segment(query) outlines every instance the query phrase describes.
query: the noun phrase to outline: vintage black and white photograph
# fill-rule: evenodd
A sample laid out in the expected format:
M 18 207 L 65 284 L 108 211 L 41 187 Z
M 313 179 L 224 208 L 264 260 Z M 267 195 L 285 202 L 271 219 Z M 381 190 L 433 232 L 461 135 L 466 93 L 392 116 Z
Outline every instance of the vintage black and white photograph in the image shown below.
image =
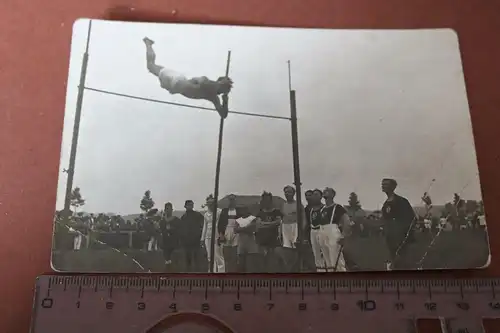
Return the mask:
M 141 23 L 81 19 L 74 24 L 71 49 L 52 252 L 52 266 L 57 271 L 84 272 L 254 273 L 273 272 L 333 272 L 483 268 L 489 264 L 490 255 L 486 223 L 458 36 L 450 29 L 406 30 L 338 30 Z

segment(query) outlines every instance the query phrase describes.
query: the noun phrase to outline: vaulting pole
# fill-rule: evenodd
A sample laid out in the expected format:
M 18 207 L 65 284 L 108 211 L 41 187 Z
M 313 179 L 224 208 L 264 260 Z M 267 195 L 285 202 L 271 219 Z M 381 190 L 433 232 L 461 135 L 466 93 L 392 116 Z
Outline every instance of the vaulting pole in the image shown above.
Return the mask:
M 301 187 L 300 167 L 299 162 L 298 137 L 297 113 L 296 106 L 296 94 L 295 90 L 291 90 L 290 93 L 291 122 L 292 144 L 293 159 L 294 177 L 294 184 L 296 188 L 296 198 L 297 204 L 298 222 L 299 226 L 303 225 L 302 217 L 301 210 L 301 196 L 302 192 Z M 299 236 L 301 230 L 299 227 Z
M 214 199 L 213 214 L 211 235 L 210 254 L 209 272 L 214 273 L 214 264 L 215 260 L 214 256 L 215 252 L 215 246 L 217 226 L 217 213 L 218 205 L 219 187 L 220 171 L 221 161 L 222 147 L 223 137 L 224 119 L 222 116 L 220 119 L 217 158 L 215 180 Z M 228 77 L 229 76 L 229 72 L 231 56 L 231 51 L 228 51 L 227 59 L 225 76 Z M 223 99 L 223 108 L 228 111 L 228 99 L 226 93 Z
M 75 115 L 71 148 L 70 155 L 69 166 L 67 170 L 68 177 L 67 178 L 66 191 L 65 195 L 64 212 L 66 213 L 70 211 L 71 195 L 73 188 L 73 183 L 75 168 L 75 164 L 78 141 L 80 124 L 81 115 L 87 70 L 89 56 L 88 52 L 92 25 L 92 21 L 90 19 L 88 29 L 86 47 L 83 57 L 81 69 L 80 82 L 78 91 L 76 108 Z
M 291 68 L 290 61 L 288 61 L 289 85 L 291 121 L 292 148 L 293 158 L 294 182 L 296 193 L 297 228 L 298 232 L 298 240 L 300 245 L 303 239 L 302 233 L 304 225 L 303 216 L 303 212 L 301 197 L 301 186 L 300 169 L 299 160 L 298 137 L 297 112 L 296 107 L 296 94 L 295 90 L 292 90 L 291 77 Z M 299 248 L 297 252 L 300 269 L 302 269 L 302 252 L 299 245 Z

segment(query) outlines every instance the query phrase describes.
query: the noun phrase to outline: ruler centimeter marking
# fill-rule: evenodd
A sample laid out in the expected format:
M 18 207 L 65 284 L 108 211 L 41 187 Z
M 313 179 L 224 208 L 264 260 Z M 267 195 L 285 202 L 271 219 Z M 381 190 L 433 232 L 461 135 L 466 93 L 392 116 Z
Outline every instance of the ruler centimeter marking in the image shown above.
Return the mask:
M 496 289 L 500 284 L 500 279 L 443 280 L 439 279 L 391 280 L 358 279 L 235 277 L 175 277 L 79 276 L 50 275 L 40 277 L 37 281 L 31 333 L 83 332 L 104 333 L 115 331 L 126 333 L 154 333 L 180 319 L 201 322 L 213 328 L 212 332 L 287 332 L 328 332 L 332 331 L 374 333 L 390 332 L 399 333 L 417 333 L 416 318 L 436 318 L 441 320 L 443 333 L 483 333 L 482 318 L 500 318 L 500 303 L 496 299 Z

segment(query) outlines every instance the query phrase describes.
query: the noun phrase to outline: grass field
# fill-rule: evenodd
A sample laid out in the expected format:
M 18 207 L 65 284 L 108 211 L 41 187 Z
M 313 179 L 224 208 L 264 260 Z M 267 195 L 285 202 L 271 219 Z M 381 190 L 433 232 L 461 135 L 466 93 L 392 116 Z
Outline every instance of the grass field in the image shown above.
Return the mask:
M 428 248 L 433 235 L 424 233 L 416 235 L 416 241 L 410 244 L 407 266 L 414 267 L 427 250 L 430 250 L 423 265 L 423 269 L 454 269 L 477 268 L 484 266 L 488 260 L 489 250 L 487 236 L 483 230 L 474 229 L 441 233 L 432 247 Z M 165 272 L 165 267 L 162 252 L 147 252 L 137 249 L 121 248 L 117 251 L 105 246 L 98 248 L 90 248 L 77 251 L 71 250 L 54 250 L 52 260 L 54 268 L 59 271 L 86 272 L 118 272 L 122 273 L 151 271 L 156 272 Z M 349 261 L 355 263 L 358 270 L 367 270 L 371 271 L 384 270 L 388 255 L 383 236 L 373 236 L 371 237 L 352 237 L 346 242 L 344 252 Z M 174 272 L 183 272 L 183 251 L 173 252 Z M 197 261 L 200 272 L 206 272 L 208 267 L 206 257 L 201 249 Z M 288 250 L 285 255 L 293 259 L 297 257 L 297 253 L 293 250 Z M 276 272 L 281 272 L 284 268 L 277 262 Z M 142 265 L 145 269 L 139 267 L 132 258 Z

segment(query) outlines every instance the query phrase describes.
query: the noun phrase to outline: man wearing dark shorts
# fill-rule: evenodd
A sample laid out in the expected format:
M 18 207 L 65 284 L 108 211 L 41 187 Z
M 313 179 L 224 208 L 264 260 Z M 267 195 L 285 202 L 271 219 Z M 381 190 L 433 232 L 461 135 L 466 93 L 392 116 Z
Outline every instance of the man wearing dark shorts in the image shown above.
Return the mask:
M 382 215 L 384 222 L 384 228 L 386 240 L 390 255 L 390 262 L 388 266 L 388 270 L 409 268 L 407 262 L 405 262 L 408 248 L 408 243 L 412 241 L 412 228 L 416 220 L 416 216 L 412 207 L 407 199 L 394 193 L 398 183 L 393 179 L 382 179 L 381 187 L 383 192 L 387 195 L 387 199 L 384 203 L 382 209 Z
M 264 272 L 275 272 L 278 265 L 277 263 L 278 259 L 281 255 L 281 253 L 276 253 L 275 249 L 281 247 L 281 233 L 280 228 L 283 215 L 281 211 L 273 206 L 273 198 L 271 192 L 264 192 L 261 197 L 261 209 L 257 216 L 255 238 L 257 243 L 261 248 L 264 255 Z

